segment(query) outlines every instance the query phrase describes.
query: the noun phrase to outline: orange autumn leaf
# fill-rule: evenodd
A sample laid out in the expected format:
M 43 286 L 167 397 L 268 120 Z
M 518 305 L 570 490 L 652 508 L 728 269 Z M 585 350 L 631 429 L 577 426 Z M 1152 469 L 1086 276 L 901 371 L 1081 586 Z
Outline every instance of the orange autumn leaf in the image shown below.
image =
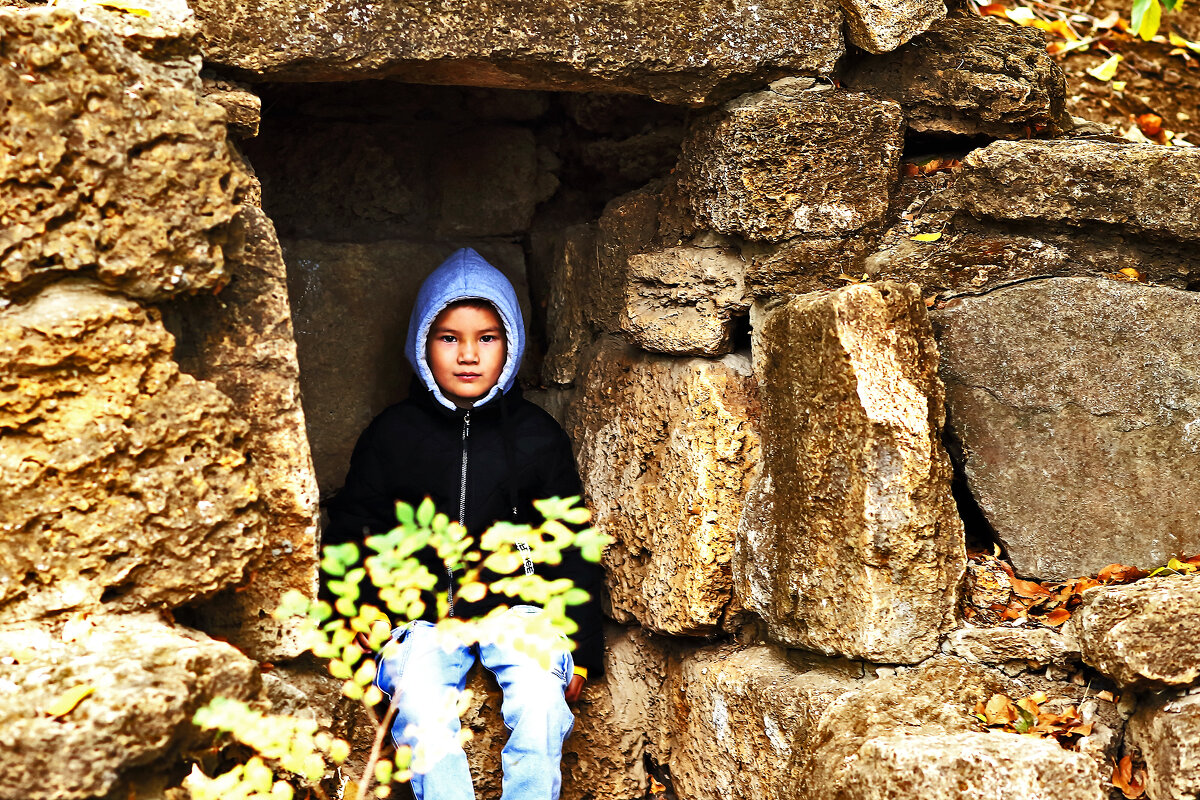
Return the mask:
M 1007 19 L 1008 18 L 1007 9 L 1003 4 L 997 3 L 990 3 L 979 7 L 978 11 L 981 16 L 996 16 Z
M 1156 136 L 1162 131 L 1163 123 L 1162 117 L 1153 113 L 1145 113 L 1138 116 L 1136 119 L 1137 124 L 1141 132 L 1148 137 L 1152 137 Z
M 1118 564 L 1111 564 L 1101 569 L 1098 575 L 1098 579 L 1105 583 L 1115 582 L 1124 583 L 1139 579 L 1148 575 L 1148 572 L 1133 566 Z
M 1120 790 L 1127 800 L 1133 800 L 1143 795 L 1145 788 L 1145 772 L 1140 769 L 1134 770 L 1130 756 L 1126 754 L 1114 767 L 1111 780 L 1114 787 Z
M 1060 19 L 1049 22 L 1039 19 L 1031 21 L 1031 25 L 1068 41 L 1074 41 L 1079 39 L 1079 37 L 1064 20 Z
M 1047 588 L 1036 582 L 1032 581 L 1028 581 L 1013 577 L 1011 581 L 1014 589 L 1020 596 L 1028 598 L 1037 598 L 1046 597 L 1051 594 Z
M 1053 610 L 1041 620 L 1045 624 L 1051 627 L 1056 627 L 1060 626 L 1070 618 L 1070 613 L 1066 608 L 1060 607 Z

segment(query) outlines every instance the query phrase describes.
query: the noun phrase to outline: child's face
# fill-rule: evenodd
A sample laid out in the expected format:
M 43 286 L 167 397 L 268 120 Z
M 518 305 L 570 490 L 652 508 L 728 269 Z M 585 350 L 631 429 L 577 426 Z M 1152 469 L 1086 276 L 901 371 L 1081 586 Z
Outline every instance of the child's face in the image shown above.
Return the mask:
M 445 396 L 460 407 L 470 408 L 474 401 L 488 393 L 498 380 L 505 364 L 507 349 L 503 324 L 494 310 L 467 306 L 459 306 L 444 310 L 436 318 L 429 332 L 427 347 L 427 360 L 437 384 Z

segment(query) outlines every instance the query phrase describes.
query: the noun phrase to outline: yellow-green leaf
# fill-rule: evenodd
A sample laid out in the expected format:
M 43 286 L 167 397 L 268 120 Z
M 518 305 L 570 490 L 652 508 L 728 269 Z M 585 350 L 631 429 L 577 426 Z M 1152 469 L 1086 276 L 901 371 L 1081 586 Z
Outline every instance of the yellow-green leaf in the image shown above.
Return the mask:
M 1087 68 L 1086 72 L 1095 79 L 1106 82 L 1110 80 L 1115 76 L 1119 63 L 1123 60 L 1123 56 L 1119 54 L 1114 54 L 1099 66 L 1094 68 Z
M 1150 41 L 1158 32 L 1160 25 L 1162 10 L 1159 0 L 1150 0 L 1150 1 L 1140 19 L 1135 32 L 1145 41 Z
M 96 0 L 96 5 L 105 8 L 142 17 L 148 17 L 151 15 L 149 10 L 122 2 L 118 0 Z
M 937 232 L 918 234 L 911 237 L 912 240 L 924 242 L 933 242 L 938 240 L 942 237 L 943 233 L 939 231 Z
M 81 684 L 67 690 L 58 696 L 46 709 L 47 715 L 58 718 L 64 717 L 76 708 L 82 700 L 94 693 L 95 687 L 88 684 Z

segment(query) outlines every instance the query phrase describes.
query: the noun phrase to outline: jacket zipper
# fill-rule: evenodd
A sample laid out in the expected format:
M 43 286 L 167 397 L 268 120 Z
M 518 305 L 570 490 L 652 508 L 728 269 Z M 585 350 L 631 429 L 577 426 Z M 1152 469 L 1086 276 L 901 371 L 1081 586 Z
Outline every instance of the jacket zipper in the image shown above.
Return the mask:
M 459 523 L 465 527 L 466 499 L 468 468 L 468 446 L 470 426 L 470 411 L 468 410 L 464 416 L 462 434 L 462 448 L 460 482 Z M 449 578 L 448 589 L 448 616 L 454 617 L 455 595 L 455 572 L 453 566 L 447 565 L 447 573 Z

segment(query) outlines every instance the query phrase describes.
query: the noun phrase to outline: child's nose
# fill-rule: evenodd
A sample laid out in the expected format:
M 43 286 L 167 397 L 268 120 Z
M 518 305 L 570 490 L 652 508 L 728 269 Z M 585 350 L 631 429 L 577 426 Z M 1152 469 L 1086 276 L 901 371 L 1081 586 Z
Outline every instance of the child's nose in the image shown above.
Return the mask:
M 477 349 L 473 342 L 464 342 L 459 350 L 459 355 L 460 361 L 471 363 L 477 360 Z

